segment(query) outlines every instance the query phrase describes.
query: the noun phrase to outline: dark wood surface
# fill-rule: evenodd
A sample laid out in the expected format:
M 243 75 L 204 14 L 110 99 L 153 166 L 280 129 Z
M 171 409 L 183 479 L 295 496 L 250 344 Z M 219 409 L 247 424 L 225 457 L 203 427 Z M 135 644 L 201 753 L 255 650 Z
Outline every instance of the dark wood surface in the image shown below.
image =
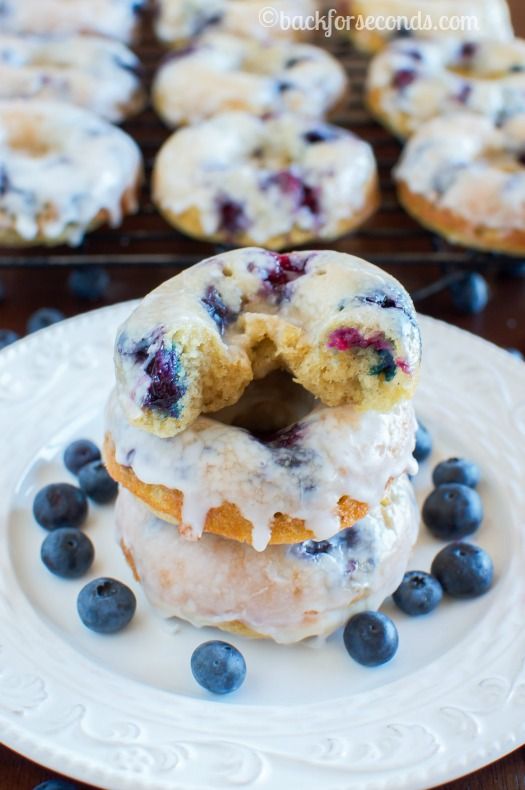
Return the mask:
M 9 327 L 23 334 L 29 314 L 43 306 L 59 307 L 67 316 L 95 307 L 141 296 L 169 275 L 169 270 L 161 266 L 115 267 L 111 269 L 111 282 L 105 298 L 90 305 L 71 296 L 66 283 L 71 268 L 65 265 L 58 267 L 34 268 L 7 268 L 0 273 L 0 278 L 5 287 L 5 300 L 0 305 L 0 327 Z M 476 316 L 460 316 L 454 311 L 446 291 L 417 303 L 420 311 L 438 317 L 474 332 L 504 347 L 515 347 L 525 353 L 525 274 L 521 277 L 507 269 L 503 271 L 496 266 L 487 271 L 492 296 L 486 311 Z M 443 786 L 447 790 L 525 790 L 525 746 L 501 760 L 469 776 Z M 0 790 L 30 790 L 40 782 L 53 776 L 51 772 L 0 746 Z M 385 266 L 413 293 L 432 282 L 439 276 L 439 265 L 435 264 Z M 525 36 L 525 3 L 521 0 L 511 0 L 515 29 Z M 379 244 L 374 251 L 378 253 L 392 251 Z M 0 256 L 0 264 L 5 263 L 5 256 Z M 103 257 L 104 246 L 99 250 Z

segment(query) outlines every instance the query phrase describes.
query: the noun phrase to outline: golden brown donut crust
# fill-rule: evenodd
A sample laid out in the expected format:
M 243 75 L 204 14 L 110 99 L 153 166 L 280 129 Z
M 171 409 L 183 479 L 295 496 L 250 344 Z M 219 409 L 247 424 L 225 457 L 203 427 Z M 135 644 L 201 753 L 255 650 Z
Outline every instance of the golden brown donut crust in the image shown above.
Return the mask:
M 115 446 L 110 435 L 106 433 L 103 450 L 104 461 L 110 475 L 134 495 L 145 503 L 161 520 L 180 525 L 183 503 L 183 493 L 177 489 L 170 489 L 164 486 L 144 483 L 136 476 L 132 469 L 118 463 L 115 454 Z M 248 544 L 252 544 L 252 523 L 244 517 L 236 505 L 225 501 L 220 507 L 209 509 L 203 531 Z M 304 521 L 281 513 L 276 513 L 272 523 L 270 545 L 298 543 L 315 537 L 311 531 L 305 528 Z M 365 516 L 369 509 L 367 504 L 342 496 L 338 503 L 341 530 L 348 528 Z
M 404 209 L 421 224 L 429 229 L 438 233 L 453 243 L 482 250 L 503 252 L 509 255 L 522 256 L 525 252 L 525 230 L 502 231 L 496 228 L 479 225 L 470 222 L 448 209 L 439 207 L 420 194 L 414 193 L 403 181 L 399 181 L 397 185 L 398 198 Z

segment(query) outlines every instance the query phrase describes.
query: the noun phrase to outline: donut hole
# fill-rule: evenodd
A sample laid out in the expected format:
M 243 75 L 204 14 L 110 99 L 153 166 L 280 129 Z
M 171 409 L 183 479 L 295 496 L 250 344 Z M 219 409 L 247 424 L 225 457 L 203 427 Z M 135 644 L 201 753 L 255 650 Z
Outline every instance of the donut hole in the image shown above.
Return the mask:
M 296 423 L 308 415 L 313 409 L 317 402 L 313 395 L 295 381 L 289 373 L 278 370 L 263 378 L 250 383 L 237 403 L 210 415 L 216 421 L 246 430 L 258 437 L 275 433 Z

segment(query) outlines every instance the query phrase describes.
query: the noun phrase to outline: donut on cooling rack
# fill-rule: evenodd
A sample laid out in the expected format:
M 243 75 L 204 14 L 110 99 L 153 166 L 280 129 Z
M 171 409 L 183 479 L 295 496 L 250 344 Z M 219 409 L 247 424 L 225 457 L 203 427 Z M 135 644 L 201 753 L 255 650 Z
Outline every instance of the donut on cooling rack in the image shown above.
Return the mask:
M 501 40 L 512 39 L 513 33 L 508 6 L 506 0 L 339 0 L 340 12 L 352 18 L 348 26 L 350 37 L 357 48 L 366 52 L 376 52 L 383 48 L 387 42 L 400 34 L 410 36 L 419 34 L 433 38 L 465 35 L 471 38 L 489 37 Z
M 127 559 L 151 604 L 165 616 L 177 616 L 197 626 L 215 626 L 224 630 L 249 636 L 269 637 L 280 643 L 292 643 L 311 636 L 328 634 L 345 623 L 349 616 L 359 611 L 377 608 L 397 587 L 406 568 L 410 551 L 417 535 L 418 515 L 410 483 L 404 475 L 392 484 L 384 501 L 353 527 L 321 542 L 308 541 L 291 546 L 273 546 L 260 553 L 241 543 L 208 534 L 196 543 L 183 539 L 177 528 L 156 518 L 143 504 L 124 489 L 119 494 L 116 511 L 118 538 Z
M 98 34 L 129 42 L 133 38 L 137 25 L 137 12 L 145 4 L 145 0 L 3 0 L 0 4 L 0 33 L 47 35 L 65 35 L 79 33 Z
M 320 48 L 306 44 L 277 42 L 260 42 L 224 33 L 211 33 L 204 36 L 187 49 L 172 54 L 160 69 L 153 84 L 153 102 L 158 114 L 170 126 L 194 123 L 227 110 L 244 110 L 260 116 L 270 113 L 289 111 L 313 117 L 321 117 L 341 100 L 347 85 L 345 71 L 335 58 Z
M 228 112 L 175 132 L 162 147 L 155 162 L 153 174 L 153 200 L 167 221 L 184 233 L 200 239 L 237 245 L 262 245 L 274 249 L 294 247 L 312 240 L 337 238 L 360 226 L 376 209 L 380 200 L 375 158 L 369 144 L 344 129 L 289 114 L 265 119 L 243 112 Z
M 273 0 L 269 3 L 265 0 L 157 0 L 158 11 L 155 29 L 158 37 L 167 44 L 178 45 L 188 43 L 205 31 L 212 29 L 244 36 L 253 39 L 263 40 L 304 38 L 311 34 L 305 28 L 305 24 L 296 24 L 314 14 L 318 4 L 316 0 Z M 295 24 L 287 24 L 289 19 Z
M 205 412 L 215 412 L 236 403 L 250 382 L 281 368 L 290 372 L 296 382 L 328 407 L 352 405 L 362 410 L 387 410 L 412 395 L 417 381 L 420 359 L 420 337 L 411 298 L 395 279 L 359 258 L 335 252 L 307 251 L 280 255 L 255 247 L 214 256 L 170 279 L 148 295 L 119 330 L 115 352 L 118 399 L 129 422 L 160 437 L 176 436 Z
M 0 35 L 0 99 L 38 99 L 64 101 L 85 107 L 114 122 L 119 122 L 142 109 L 146 100 L 139 78 L 140 61 L 124 44 L 101 37 L 73 35 L 64 37 Z
M 498 125 L 489 118 L 468 113 L 459 113 L 428 121 L 408 141 L 396 170 L 396 176 L 399 198 L 406 210 L 422 224 L 442 235 L 450 241 L 464 246 L 522 256 L 525 251 L 525 114 L 519 114 Z
M 0 244 L 12 246 L 40 244 L 80 243 L 86 232 L 106 222 L 118 226 L 123 215 L 136 210 L 142 171 L 141 157 L 138 147 L 128 135 L 90 112 L 68 104 L 32 101 L 0 101 Z
M 400 137 L 407 137 L 426 121 L 434 117 L 463 109 L 484 115 L 498 122 L 516 113 L 525 112 L 525 41 L 517 39 L 506 42 L 488 39 L 477 42 L 455 39 L 426 40 L 420 39 L 397 39 L 375 57 L 371 64 L 368 77 L 367 96 L 368 105 L 378 119 Z

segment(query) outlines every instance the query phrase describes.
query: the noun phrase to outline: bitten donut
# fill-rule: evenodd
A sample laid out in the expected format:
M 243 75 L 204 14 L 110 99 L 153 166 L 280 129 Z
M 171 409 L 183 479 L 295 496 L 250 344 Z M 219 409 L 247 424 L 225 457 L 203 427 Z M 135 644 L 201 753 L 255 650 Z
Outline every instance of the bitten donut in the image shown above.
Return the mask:
M 429 38 L 439 38 L 465 34 L 472 38 L 480 39 L 487 37 L 508 41 L 513 35 L 509 9 L 506 0 L 339 0 L 340 12 L 352 17 L 348 26 L 350 37 L 357 48 L 366 52 L 378 52 L 389 41 L 399 35 L 423 35 Z
M 439 233 L 452 242 L 470 247 L 522 256 L 525 250 L 525 114 L 516 115 L 498 127 L 491 119 L 473 114 L 461 113 L 431 120 L 422 126 L 407 143 L 396 171 L 399 198 L 406 210 L 425 226 Z
M 84 107 L 113 122 L 119 122 L 142 109 L 146 100 L 139 78 L 140 61 L 124 44 L 101 37 L 87 36 L 45 37 L 0 35 L 0 99 L 31 99 L 64 101 Z
M 412 404 L 406 400 L 387 413 L 371 411 L 358 414 L 349 406 L 328 408 L 304 398 L 298 403 L 293 387 L 306 392 L 289 381 L 288 392 L 272 375 L 262 382 L 254 382 L 236 406 L 223 413 L 199 417 L 184 431 L 169 439 L 163 439 L 129 425 L 115 397 L 110 400 L 107 412 L 105 458 L 110 474 L 164 520 L 177 524 L 184 537 L 195 539 L 207 532 L 250 544 L 261 552 L 270 544 L 292 543 L 310 538 L 325 539 L 358 520 L 383 499 L 389 482 L 412 467 L 415 421 Z M 283 401 L 305 416 L 282 414 L 284 427 L 274 432 L 262 432 L 261 410 L 279 415 Z M 252 417 L 248 423 L 242 421 L 242 414 Z M 276 387 L 272 393 L 264 390 L 270 386 Z
M 133 38 L 137 26 L 139 9 L 144 5 L 145 0 L 2 0 L 0 7 L 0 33 L 47 35 L 65 35 L 78 33 L 97 34 L 114 38 L 128 42 Z
M 177 616 L 197 626 L 215 626 L 225 630 L 252 636 L 268 637 L 280 643 L 292 643 L 312 636 L 329 634 L 347 621 L 348 617 L 359 611 L 378 608 L 386 597 L 396 589 L 404 573 L 417 533 L 418 515 L 410 483 L 404 475 L 394 481 L 384 502 L 353 527 L 321 542 L 308 541 L 291 546 L 274 546 L 259 554 L 247 545 L 208 534 L 197 542 L 185 541 L 174 526 L 158 519 L 126 490 L 120 491 L 116 512 L 118 539 L 129 563 L 151 604 L 167 617 Z
M 0 243 L 6 245 L 57 244 L 62 243 L 79 244 L 86 232 L 106 222 L 117 226 L 124 215 L 136 210 L 142 170 L 140 151 L 131 138 L 122 131 L 90 112 L 68 104 L 32 101 L 0 101 Z
M 320 117 L 341 100 L 347 84 L 344 68 L 330 54 L 317 47 L 305 44 L 274 42 L 261 42 L 221 33 L 211 33 L 198 40 L 190 48 L 171 55 L 158 72 L 153 87 L 153 100 L 155 108 L 164 121 L 171 126 L 198 122 L 221 112 L 231 110 L 244 110 L 259 115 L 287 111 L 295 112 L 312 117 Z
M 456 39 L 425 40 L 421 39 L 398 39 L 376 56 L 370 66 L 367 89 L 367 102 L 373 114 L 399 137 L 407 137 L 426 121 L 434 117 L 463 109 L 487 116 L 498 123 L 515 114 L 525 112 L 525 41 L 517 39 L 506 42 L 488 39 L 477 42 Z
M 357 257 L 330 251 L 304 251 L 281 255 L 259 249 L 242 249 L 212 257 L 168 280 L 147 296 L 117 332 L 115 355 L 117 394 L 128 421 L 161 437 L 171 437 L 189 427 L 200 414 L 214 412 L 236 403 L 250 382 L 281 368 L 291 373 L 296 382 L 329 407 L 352 405 L 362 409 L 387 410 L 413 394 L 417 382 L 421 350 L 420 336 L 413 305 L 408 294 L 393 277 Z
M 240 35 L 253 40 L 273 40 L 277 38 L 296 39 L 311 35 L 312 25 L 306 30 L 307 24 L 317 8 L 317 0 L 274 0 L 270 3 L 265 0 L 157 0 L 158 11 L 155 26 L 156 35 L 166 43 L 180 45 L 191 41 L 203 33 L 211 29 Z
M 260 245 L 275 249 L 298 246 L 312 240 L 337 238 L 362 224 L 378 207 L 379 195 L 376 162 L 370 145 L 344 129 L 290 115 L 264 119 L 242 112 L 229 112 L 175 132 L 162 147 L 155 162 L 153 176 L 153 199 L 165 219 L 183 233 L 205 240 L 245 246 Z

